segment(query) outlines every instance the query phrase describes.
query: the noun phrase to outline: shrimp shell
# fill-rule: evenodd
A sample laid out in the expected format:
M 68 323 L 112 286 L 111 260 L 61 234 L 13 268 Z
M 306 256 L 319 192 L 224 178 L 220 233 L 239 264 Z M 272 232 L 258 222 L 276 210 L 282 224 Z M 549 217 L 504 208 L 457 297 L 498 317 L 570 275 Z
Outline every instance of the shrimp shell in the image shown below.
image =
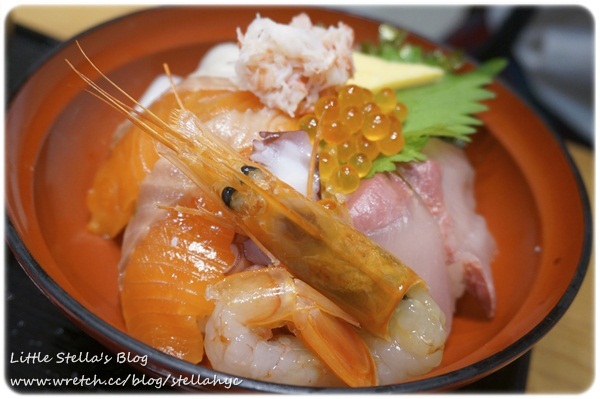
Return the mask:
M 145 108 L 139 111 L 119 100 L 69 64 L 92 88 L 97 96 L 124 114 L 135 124 L 169 149 L 160 153 L 179 168 L 206 193 L 217 199 L 231 196 L 221 210 L 230 219 L 277 261 L 281 261 L 291 273 L 322 293 L 359 321 L 361 325 L 375 335 L 387 339 L 389 335 L 389 323 L 398 304 L 410 289 L 425 284 L 415 272 L 377 244 L 316 202 L 310 200 L 256 164 L 242 157 L 217 135 L 213 134 L 190 112 L 184 109 L 174 110 L 171 124 L 164 121 Z M 134 99 L 103 74 L 84 54 L 96 71 L 134 105 L 139 105 Z

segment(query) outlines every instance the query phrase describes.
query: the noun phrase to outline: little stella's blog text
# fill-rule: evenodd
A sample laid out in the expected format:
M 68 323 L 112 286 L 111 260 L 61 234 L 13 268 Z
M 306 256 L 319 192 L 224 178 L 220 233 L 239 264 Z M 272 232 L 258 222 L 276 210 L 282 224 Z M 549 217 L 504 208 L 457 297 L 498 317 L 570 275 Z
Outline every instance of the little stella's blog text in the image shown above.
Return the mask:
M 119 377 L 104 378 L 95 374 L 53 378 L 42 377 L 18 378 L 11 378 L 10 382 L 13 387 L 41 386 L 50 387 L 60 387 L 64 388 L 88 386 L 86 387 L 130 386 L 134 387 L 149 386 L 157 388 L 171 387 L 175 388 L 186 386 L 218 386 L 229 389 L 242 383 L 243 379 L 226 377 L 193 375 L 189 376 L 174 375 L 170 374 L 164 377 L 152 377 L 145 375 L 137 375 L 130 373 Z M 98 353 L 94 354 L 87 352 L 76 353 L 66 352 L 61 352 L 54 354 L 45 354 L 41 352 L 26 352 L 22 351 L 17 353 L 13 352 L 10 355 L 10 364 L 90 364 L 107 365 L 111 362 L 133 364 L 137 364 L 145 367 L 148 363 L 148 355 L 139 355 L 128 352 L 119 352 L 115 354 L 105 353 Z
M 131 364 L 138 364 L 142 366 L 146 366 L 148 362 L 148 356 L 132 354 L 128 352 L 120 352 L 114 355 L 105 353 L 91 354 L 88 352 L 73 353 L 67 352 L 60 352 L 54 355 L 44 354 L 41 352 L 21 352 L 19 353 L 11 353 L 10 360 L 11 364 L 19 363 L 24 364 L 49 363 L 64 364 L 84 363 L 89 364 L 107 364 L 113 361 L 120 364 L 126 363 Z

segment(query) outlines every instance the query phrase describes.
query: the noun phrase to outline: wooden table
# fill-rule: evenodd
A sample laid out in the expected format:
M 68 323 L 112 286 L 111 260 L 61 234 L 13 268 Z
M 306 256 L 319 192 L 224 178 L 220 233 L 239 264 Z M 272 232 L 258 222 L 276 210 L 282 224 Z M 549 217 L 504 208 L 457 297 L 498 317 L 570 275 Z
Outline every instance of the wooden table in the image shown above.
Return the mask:
M 578 393 L 587 390 L 594 381 L 594 346 L 593 342 L 594 320 L 594 266 L 593 261 L 578 295 L 570 308 L 556 326 L 538 343 L 533 352 L 529 375 L 527 391 L 531 393 Z M 9 16 L 14 22 L 59 40 L 65 40 L 95 25 L 119 16 L 146 8 L 148 6 L 116 6 L 108 7 L 86 6 L 53 6 L 47 7 L 23 6 L 14 9 Z M 580 171 L 593 205 L 594 181 L 593 172 L 594 152 L 587 148 L 573 143 L 567 143 L 569 151 Z
M 537 393 L 566 393 L 583 392 L 590 387 L 594 379 L 594 330 L 595 326 L 594 313 L 594 283 L 595 279 L 594 262 L 594 254 L 589 266 L 588 271 L 578 294 L 570 308 L 558 323 L 536 346 L 533 352 L 528 383 L 528 392 Z M 573 143 L 567 143 L 568 149 L 580 172 L 594 208 L 594 153 L 587 148 Z

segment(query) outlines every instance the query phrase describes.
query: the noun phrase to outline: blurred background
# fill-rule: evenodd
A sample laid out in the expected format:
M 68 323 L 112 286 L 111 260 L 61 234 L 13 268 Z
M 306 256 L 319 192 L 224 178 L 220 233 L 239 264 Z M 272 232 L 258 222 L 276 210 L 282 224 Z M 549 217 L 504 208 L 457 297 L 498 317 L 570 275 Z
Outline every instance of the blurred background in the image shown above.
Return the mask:
M 593 127 L 594 59 L 595 53 L 593 16 L 587 9 L 577 6 L 548 6 L 544 7 L 508 6 L 479 7 L 467 6 L 442 7 L 438 6 L 368 7 L 340 7 L 345 10 L 395 24 L 439 43 L 444 43 L 464 50 L 467 54 L 480 61 L 498 56 L 507 58 L 511 61 L 503 76 L 527 100 L 540 110 L 560 134 L 589 145 L 593 143 Z
M 594 78 L 595 37 L 593 17 L 587 9 L 577 6 L 528 7 L 524 6 L 338 6 L 330 7 L 393 24 L 441 44 L 461 48 L 469 56 L 478 61 L 503 56 L 511 62 L 501 78 L 527 101 L 565 141 L 592 194 L 592 168 L 594 160 Z M 478 391 L 526 392 L 535 393 L 577 393 L 585 391 L 592 385 L 594 377 L 593 328 L 593 267 L 589 268 L 586 280 L 570 310 L 550 333 L 527 355 L 508 369 L 472 389 Z M 122 15 L 143 9 L 148 6 L 20 6 L 11 10 L 6 21 L 5 93 L 7 102 L 27 77 L 51 51 L 65 41 L 91 27 Z M 49 352 L 72 347 L 101 351 L 101 347 L 90 338 L 85 336 L 55 309 L 31 283 L 7 250 L 7 336 L 11 347 L 26 351 L 36 350 Z M 65 376 L 82 370 L 65 368 L 43 371 L 49 376 Z M 30 376 L 31 370 L 27 366 L 8 370 L 8 376 Z M 29 330 L 38 324 L 43 327 L 37 336 L 30 336 Z M 125 368 L 114 373 L 134 372 Z

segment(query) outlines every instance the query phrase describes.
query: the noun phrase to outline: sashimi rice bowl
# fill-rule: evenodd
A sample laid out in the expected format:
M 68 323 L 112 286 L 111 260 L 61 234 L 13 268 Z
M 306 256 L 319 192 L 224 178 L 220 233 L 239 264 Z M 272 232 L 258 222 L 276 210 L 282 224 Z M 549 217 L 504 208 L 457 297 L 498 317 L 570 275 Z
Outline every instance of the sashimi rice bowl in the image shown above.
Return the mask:
M 547 156 L 564 163 L 557 174 L 572 193 L 570 213 L 553 224 L 544 221 L 565 203 L 539 204 L 551 184 L 538 181 L 534 171 L 547 161 L 522 158 L 531 140 L 555 140 L 523 104 L 495 80 L 507 63 L 499 58 L 475 66 L 397 28 L 323 10 L 242 9 L 218 30 L 201 22 L 223 20 L 228 8 L 169 8 L 139 13 L 87 33 L 44 66 L 70 82 L 57 110 L 38 127 L 39 154 L 16 156 L 34 165 L 28 178 L 35 195 L 19 207 L 34 209 L 40 232 L 24 233 L 21 214 L 8 199 L 10 223 L 30 251 L 31 259 L 15 250 L 21 263 L 45 270 L 52 283 L 40 285 L 83 328 L 111 348 L 152 355 L 146 372 L 162 375 L 200 375 L 239 378 L 239 388 L 281 392 L 297 389 L 377 389 L 387 385 L 394 391 L 450 389 L 489 374 L 524 353 L 550 328 L 549 315 L 562 315 L 579 284 L 587 262 L 586 209 L 573 174 L 559 145 Z M 148 25 L 156 17 L 172 32 L 145 39 L 151 50 L 135 43 L 136 28 L 126 20 Z M 574 242 L 558 244 L 557 231 L 570 223 Z M 18 126 L 17 112 L 25 87 L 12 103 L 8 126 Z M 558 258 L 566 266 L 558 275 L 544 266 Z M 122 34 L 132 34 L 129 44 L 115 45 Z M 78 300 L 73 309 L 62 303 L 65 296 Z M 505 118 L 517 110 L 524 118 L 519 122 Z M 529 139 L 512 131 L 533 130 Z

